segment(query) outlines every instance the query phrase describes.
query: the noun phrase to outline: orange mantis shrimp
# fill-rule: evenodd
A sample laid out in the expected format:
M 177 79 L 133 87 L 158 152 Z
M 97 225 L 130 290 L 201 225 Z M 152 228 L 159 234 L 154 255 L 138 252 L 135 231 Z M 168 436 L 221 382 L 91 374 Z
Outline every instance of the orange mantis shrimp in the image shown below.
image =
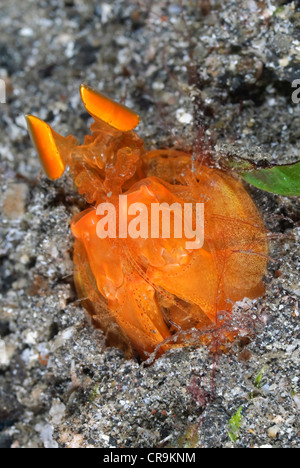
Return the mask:
M 31 115 L 27 116 L 28 128 L 47 176 L 51 179 L 61 178 L 67 166 L 79 193 L 84 196 L 89 207 L 72 220 L 71 229 L 75 239 L 74 250 L 74 275 L 76 287 L 96 325 L 105 331 L 109 344 L 121 346 L 129 356 L 135 351 L 145 360 L 155 350 L 157 357 L 170 348 L 186 345 L 191 330 L 200 332 L 198 342 L 209 344 L 210 330 L 222 329 L 225 317 L 231 316 L 234 304 L 246 297 L 252 299 L 262 296 L 264 289 L 263 281 L 268 261 L 268 248 L 266 232 L 259 212 L 240 180 L 231 175 L 193 160 L 190 153 L 173 149 L 147 150 L 142 139 L 133 131 L 140 121 L 137 114 L 85 85 L 81 85 L 80 90 L 85 108 L 95 121 L 91 126 L 91 135 L 86 136 L 82 146 L 73 136 L 61 137 L 46 123 Z M 127 228 L 134 219 L 127 206 L 120 206 L 124 194 L 131 204 L 142 204 L 151 210 L 152 204 L 164 204 L 174 226 L 176 214 L 171 206 L 191 206 L 193 227 L 196 219 L 195 207 L 200 201 L 204 206 L 204 237 L 201 248 L 188 248 L 186 235 L 165 237 L 160 226 L 156 236 L 124 236 L 118 223 L 122 211 L 126 210 Z M 114 237 L 99 236 L 98 227 L 105 210 L 100 213 L 97 207 L 108 203 L 119 209 L 115 219 L 118 228 Z M 233 340 L 234 332 L 224 330 L 223 340 Z M 147 222 L 151 224 L 151 215 Z

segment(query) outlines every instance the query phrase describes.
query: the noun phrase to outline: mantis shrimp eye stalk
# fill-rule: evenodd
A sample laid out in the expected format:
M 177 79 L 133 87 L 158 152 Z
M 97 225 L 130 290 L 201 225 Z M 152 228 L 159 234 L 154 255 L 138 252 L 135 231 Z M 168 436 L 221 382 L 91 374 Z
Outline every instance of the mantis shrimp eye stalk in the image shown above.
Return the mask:
M 81 146 L 73 136 L 61 137 L 48 124 L 33 116 L 27 116 L 28 128 L 47 176 L 52 180 L 61 177 L 67 166 L 80 194 L 85 197 L 88 208 L 73 219 L 71 227 L 75 239 L 74 250 L 74 277 L 78 292 L 95 325 L 105 331 L 108 344 L 121 347 L 129 357 L 136 351 L 144 360 L 154 351 L 156 357 L 171 348 L 193 344 L 215 345 L 216 339 L 221 346 L 233 340 L 236 333 L 230 325 L 233 305 L 245 297 L 256 298 L 264 293 L 263 277 L 266 271 L 268 259 L 268 249 L 266 231 L 257 208 L 240 181 L 232 176 L 199 162 L 192 162 L 191 153 L 171 149 L 147 151 L 141 138 L 133 131 L 140 121 L 137 114 L 85 85 L 81 85 L 80 92 L 85 107 L 95 121 L 91 126 L 91 134 L 86 136 Z M 198 204 L 203 205 L 204 217 L 201 227 L 204 232 L 203 242 L 190 243 L 191 233 L 198 233 Z M 165 231 L 159 222 L 160 213 L 166 215 L 173 229 Z M 191 223 L 188 230 L 182 217 L 188 204 Z
M 65 163 L 63 155 L 59 152 L 59 147 L 63 145 L 65 139 L 58 134 L 46 123 L 36 117 L 27 114 L 26 118 L 29 132 L 40 157 L 44 170 L 48 177 L 53 180 L 61 177 L 65 170 Z
M 133 130 L 139 123 L 139 116 L 132 111 L 121 104 L 117 104 L 113 101 L 105 96 L 97 92 L 91 88 L 83 84 L 80 87 L 80 92 L 83 103 L 86 109 L 95 120 L 103 121 L 120 131 L 125 132 Z

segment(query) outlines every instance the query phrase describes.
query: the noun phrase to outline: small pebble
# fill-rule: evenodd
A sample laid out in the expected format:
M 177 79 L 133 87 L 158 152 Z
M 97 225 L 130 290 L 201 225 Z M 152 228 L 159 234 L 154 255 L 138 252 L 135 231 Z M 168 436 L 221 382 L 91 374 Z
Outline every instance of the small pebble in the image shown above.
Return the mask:
M 278 436 L 279 432 L 279 427 L 276 425 L 268 429 L 268 434 L 270 438 L 274 439 Z
M 23 183 L 18 184 L 13 184 L 9 185 L 6 191 L 3 206 L 3 213 L 5 217 L 11 220 L 18 220 L 24 217 L 25 212 L 26 200 L 28 195 L 29 189 L 27 185 Z

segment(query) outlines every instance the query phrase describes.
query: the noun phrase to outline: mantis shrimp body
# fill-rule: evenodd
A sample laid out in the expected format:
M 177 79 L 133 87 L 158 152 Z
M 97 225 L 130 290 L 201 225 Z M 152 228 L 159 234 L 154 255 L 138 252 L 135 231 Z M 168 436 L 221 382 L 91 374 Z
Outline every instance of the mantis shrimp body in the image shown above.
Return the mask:
M 73 136 L 61 137 L 46 123 L 33 116 L 27 116 L 28 127 L 48 178 L 56 179 L 62 176 L 67 166 L 80 194 L 84 196 L 89 207 L 72 220 L 71 229 L 75 238 L 74 253 L 75 272 L 74 276 L 77 289 L 95 324 L 105 331 L 109 344 L 121 346 L 129 356 L 135 351 L 145 360 L 155 350 L 158 356 L 170 348 L 185 345 L 194 330 L 199 332 L 198 342 L 210 344 L 211 330 L 224 330 L 218 335 L 221 340 L 232 340 L 234 333 L 222 328 L 224 317 L 230 317 L 234 304 L 245 297 L 256 298 L 264 292 L 263 279 L 267 267 L 268 249 L 265 228 L 257 208 L 240 181 L 228 174 L 192 160 L 191 154 L 173 149 L 147 151 L 141 138 L 133 131 L 140 121 L 135 113 L 82 84 L 80 90 L 84 105 L 95 121 L 91 126 L 91 135 L 86 136 L 82 146 Z M 197 215 L 195 206 L 200 203 L 204 205 L 204 238 L 201 248 L 190 248 L 186 234 L 164 236 L 160 226 L 154 237 L 150 235 L 153 205 L 163 205 L 168 212 L 173 226 L 177 216 L 172 207 L 190 206 L 192 219 L 191 229 L 195 227 Z M 136 219 L 128 206 L 146 207 L 151 214 L 145 222 L 149 235 L 125 236 L 123 231 Z M 99 221 L 104 219 L 107 205 L 115 207 L 114 220 L 116 224 L 115 235 L 111 237 L 99 233 Z M 120 217 L 126 212 L 126 223 L 121 226 Z M 123 203 L 126 194 L 127 206 Z M 140 207 L 140 225 L 142 211 Z

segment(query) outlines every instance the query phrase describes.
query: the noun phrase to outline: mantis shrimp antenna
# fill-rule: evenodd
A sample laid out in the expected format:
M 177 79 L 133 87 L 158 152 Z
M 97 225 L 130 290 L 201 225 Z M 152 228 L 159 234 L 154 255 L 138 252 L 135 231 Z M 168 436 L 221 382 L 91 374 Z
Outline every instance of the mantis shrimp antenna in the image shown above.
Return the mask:
M 37 151 L 46 174 L 51 180 L 59 179 L 63 174 L 66 166 L 69 162 L 71 152 L 78 144 L 76 138 L 72 136 L 64 137 L 55 132 L 50 125 L 38 118 L 32 115 L 26 115 L 28 130 L 34 145 Z M 81 98 L 86 109 L 94 119 L 96 123 L 100 121 L 121 132 L 128 132 L 134 129 L 139 123 L 139 116 L 135 113 L 121 104 L 117 103 L 93 89 L 81 83 L 80 90 Z

